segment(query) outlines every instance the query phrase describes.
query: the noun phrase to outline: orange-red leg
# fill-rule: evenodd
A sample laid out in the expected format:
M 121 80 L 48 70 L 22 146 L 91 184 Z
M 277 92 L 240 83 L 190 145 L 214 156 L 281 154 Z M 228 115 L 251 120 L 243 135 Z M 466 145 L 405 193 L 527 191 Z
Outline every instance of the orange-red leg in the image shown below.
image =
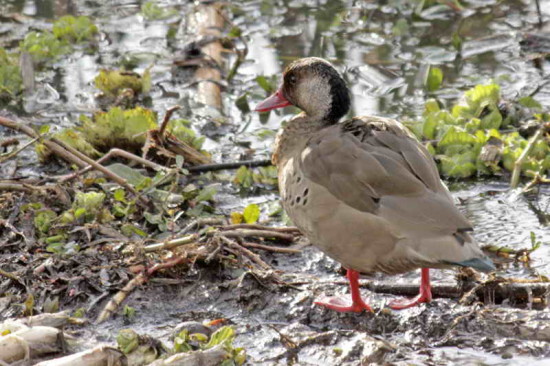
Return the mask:
M 347 269 L 347 273 L 346 275 L 349 282 L 352 301 L 351 305 L 349 301 L 345 300 L 340 297 L 334 297 L 324 298 L 319 301 L 315 301 L 314 304 L 328 308 L 336 311 L 343 312 L 361 312 L 365 310 L 371 312 L 373 311 L 371 307 L 365 303 L 361 297 L 359 287 L 359 273 L 353 270 Z
M 389 307 L 395 310 L 400 310 L 412 307 L 417 305 L 421 303 L 426 303 L 431 302 L 432 298 L 430 281 L 429 270 L 428 268 L 422 268 L 421 273 L 421 282 L 420 286 L 419 293 L 416 297 L 409 299 L 402 299 L 394 300 L 389 303 Z

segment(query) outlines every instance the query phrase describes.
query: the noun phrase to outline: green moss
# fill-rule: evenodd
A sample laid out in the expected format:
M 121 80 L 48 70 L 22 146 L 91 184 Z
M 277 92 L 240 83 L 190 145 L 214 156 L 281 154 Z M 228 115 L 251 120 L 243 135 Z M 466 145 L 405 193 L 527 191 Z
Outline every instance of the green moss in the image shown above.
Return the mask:
M 168 124 L 168 130 L 181 141 L 191 146 L 200 151 L 205 140 L 204 136 L 198 137 L 194 131 L 187 126 L 191 123 L 185 120 L 177 119 L 175 120 L 171 120 Z
M 136 94 L 145 93 L 149 91 L 151 86 L 150 74 L 148 68 L 142 76 L 138 74 L 121 70 L 101 70 L 98 76 L 94 80 L 94 85 L 106 95 L 110 97 L 115 97 L 119 96 L 121 92 L 127 89 L 131 89 Z
M 58 39 L 55 35 L 49 32 L 29 32 L 20 45 L 20 49 L 29 53 L 35 62 L 39 63 L 55 59 L 60 56 L 71 52 L 72 48 L 68 42 L 63 40 Z
M 79 43 L 92 40 L 98 33 L 98 28 L 88 17 L 84 16 L 75 17 L 68 15 L 61 18 L 54 23 L 52 31 L 54 36 L 58 39 L 64 41 L 71 43 Z
M 80 132 L 69 129 L 65 129 L 55 134 L 52 137 L 57 139 L 85 154 L 90 157 L 95 159 L 100 157 L 101 153 L 97 150 L 87 141 L 84 138 Z M 35 148 L 37 154 L 40 161 L 43 163 L 47 162 L 50 158 L 52 154 L 50 150 L 42 143 L 38 143 Z
M 171 8 L 167 9 L 161 7 L 154 1 L 149 1 L 142 4 L 141 8 L 141 12 L 144 18 L 148 20 L 160 20 L 165 19 L 177 14 L 176 10 Z
M 99 112 L 94 114 L 92 118 L 85 116 L 81 116 L 82 125 L 79 130 L 88 142 L 101 151 L 107 151 L 114 147 L 124 148 L 136 152 L 140 150 L 144 143 L 146 138 L 146 131 L 157 127 L 156 117 L 153 111 L 141 107 L 125 110 L 115 107 L 106 112 Z
M 11 54 L 8 54 L 6 50 L 0 47 L 0 100 L 13 100 L 22 90 L 22 79 L 17 57 Z

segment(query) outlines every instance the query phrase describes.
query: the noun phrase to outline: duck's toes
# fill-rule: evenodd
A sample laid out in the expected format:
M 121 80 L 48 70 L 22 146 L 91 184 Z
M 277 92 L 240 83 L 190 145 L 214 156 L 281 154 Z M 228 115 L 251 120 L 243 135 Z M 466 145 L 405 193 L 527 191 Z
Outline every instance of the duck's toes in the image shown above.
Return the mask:
M 352 303 L 337 296 L 333 297 L 324 297 L 314 302 L 315 305 L 322 306 L 335 311 L 342 312 L 362 312 L 364 311 L 373 312 L 372 308 L 361 300 L 357 301 Z
M 422 303 L 428 303 L 432 301 L 431 291 L 427 295 L 425 292 L 421 292 L 420 294 L 413 298 L 408 299 L 408 298 L 394 300 L 389 303 L 389 307 L 394 310 L 402 310 L 408 308 L 413 307 Z

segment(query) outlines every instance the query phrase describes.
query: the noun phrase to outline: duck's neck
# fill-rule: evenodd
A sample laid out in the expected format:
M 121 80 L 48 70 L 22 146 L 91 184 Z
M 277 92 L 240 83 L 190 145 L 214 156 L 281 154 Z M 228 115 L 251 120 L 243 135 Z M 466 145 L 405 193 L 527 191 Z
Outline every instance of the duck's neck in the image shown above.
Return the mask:
M 273 164 L 279 166 L 283 164 L 296 154 L 302 150 L 309 139 L 314 133 L 333 124 L 337 123 L 337 121 L 330 121 L 320 118 L 312 117 L 303 112 L 302 112 L 291 119 L 279 132 L 275 140 L 274 149 L 272 157 Z

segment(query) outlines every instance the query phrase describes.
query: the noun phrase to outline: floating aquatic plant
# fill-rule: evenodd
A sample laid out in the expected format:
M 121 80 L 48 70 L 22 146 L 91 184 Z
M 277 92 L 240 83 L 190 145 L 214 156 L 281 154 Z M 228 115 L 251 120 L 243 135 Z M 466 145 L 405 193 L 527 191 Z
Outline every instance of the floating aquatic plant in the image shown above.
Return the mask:
M 70 43 L 79 43 L 87 41 L 92 41 L 98 33 L 98 28 L 88 17 L 84 16 L 75 17 L 70 15 L 62 17 L 54 23 L 52 31 L 53 34 L 57 39 L 66 41 Z
M 28 52 L 36 63 L 40 63 L 58 58 L 59 56 L 67 54 L 71 52 L 72 48 L 68 42 L 57 38 L 53 33 L 47 32 L 29 32 L 19 46 L 22 51 Z
M 151 110 L 145 108 L 139 107 L 132 109 L 124 110 L 115 106 L 108 111 L 95 113 L 92 118 L 82 115 L 81 118 L 82 125 L 78 130 L 84 135 L 86 140 L 98 149 L 103 151 L 107 151 L 114 147 L 125 148 L 132 151 L 139 151 L 145 142 L 147 131 L 157 126 L 155 113 Z
M 503 169 L 513 171 L 514 165 L 528 144 L 528 140 L 515 131 L 502 133 L 502 129 L 509 127 L 513 121 L 512 117 L 503 115 L 499 108 L 501 100 L 500 87 L 494 83 L 487 85 L 478 85 L 465 92 L 461 101 L 449 109 L 441 108 L 437 100 L 431 99 L 426 102 L 422 120 L 418 122 L 409 123 L 408 127 L 420 138 L 429 141 L 427 145 L 429 151 L 436 156 L 439 162 L 439 167 L 442 174 L 449 177 L 465 178 L 477 174 L 493 174 L 498 173 Z M 540 139 L 521 166 L 524 175 L 532 176 L 546 172 L 550 167 L 550 148 L 546 139 Z M 520 103 L 528 108 L 536 109 L 541 105 L 530 97 L 520 98 Z M 541 123 L 546 120 L 543 114 L 533 115 Z
M 42 63 L 56 59 L 60 56 L 71 53 L 73 49 L 72 44 L 92 41 L 95 36 L 98 32 L 97 28 L 88 17 L 82 16 L 76 18 L 72 16 L 64 16 L 54 23 L 52 31 L 32 32 L 28 33 L 20 44 L 21 51 L 28 52 L 36 63 Z
M 10 100 L 16 97 L 22 91 L 22 79 L 17 57 L 13 54 L 9 54 L 4 48 L 0 48 L 0 101 L 5 100 Z
M 98 76 L 94 80 L 94 85 L 104 93 L 107 97 L 118 97 L 124 90 L 129 89 L 134 93 L 134 95 L 146 93 L 151 89 L 151 81 L 149 69 L 146 69 L 142 75 L 132 72 L 121 70 L 101 70 Z

